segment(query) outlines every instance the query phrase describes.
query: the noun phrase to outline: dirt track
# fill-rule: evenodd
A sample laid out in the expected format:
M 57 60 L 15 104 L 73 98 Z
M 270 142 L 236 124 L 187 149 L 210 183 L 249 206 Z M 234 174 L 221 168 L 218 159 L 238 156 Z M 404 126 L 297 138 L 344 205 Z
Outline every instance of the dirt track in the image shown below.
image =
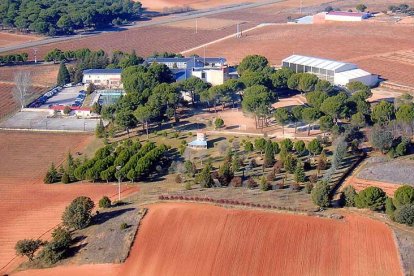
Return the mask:
M 70 267 L 62 267 L 46 271 L 28 272 L 21 275 L 78 275 L 82 274 L 97 275 L 101 271 L 106 273 L 110 271 L 114 275 L 294 275 L 402 275 L 396 247 L 390 230 L 385 224 L 356 215 L 349 215 L 343 220 L 324 219 L 320 218 L 253 211 L 230 210 L 208 205 L 179 203 L 149 205 L 149 211 L 140 228 L 130 256 L 124 265 L 114 265 Z

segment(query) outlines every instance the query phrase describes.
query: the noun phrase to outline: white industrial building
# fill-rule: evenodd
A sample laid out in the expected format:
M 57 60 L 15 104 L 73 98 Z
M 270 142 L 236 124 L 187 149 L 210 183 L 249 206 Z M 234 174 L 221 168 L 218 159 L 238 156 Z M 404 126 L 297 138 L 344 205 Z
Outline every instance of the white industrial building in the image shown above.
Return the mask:
M 332 11 L 325 14 L 325 21 L 333 21 L 352 22 L 357 22 L 361 21 L 370 17 L 369 13 L 354 12 L 338 11 Z
M 378 76 L 358 68 L 356 64 L 342 62 L 331 60 L 313 57 L 298 55 L 292 55 L 282 61 L 282 67 L 289 68 L 297 73 L 308 73 L 315 74 L 319 78 L 330 82 L 335 85 L 344 86 L 350 82 L 359 81 L 369 86 L 375 86 L 378 82 Z
M 121 80 L 121 76 L 122 70 L 120 69 L 89 69 L 83 71 L 83 78 L 82 83 L 87 87 L 92 82 L 96 87 L 100 88 L 113 89 L 119 89 L 123 87 Z

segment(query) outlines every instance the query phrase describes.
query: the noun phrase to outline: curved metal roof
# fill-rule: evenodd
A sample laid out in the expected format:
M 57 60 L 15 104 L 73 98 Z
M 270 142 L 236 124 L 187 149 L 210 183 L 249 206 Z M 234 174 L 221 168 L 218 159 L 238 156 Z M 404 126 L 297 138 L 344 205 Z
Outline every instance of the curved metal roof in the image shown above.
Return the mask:
M 285 62 L 297 64 L 307 66 L 316 67 L 321 69 L 337 71 L 341 69 L 347 69 L 345 70 L 354 69 L 358 67 L 354 64 L 337 61 L 313 57 L 298 55 L 292 55 L 287 58 L 286 58 L 282 61 Z

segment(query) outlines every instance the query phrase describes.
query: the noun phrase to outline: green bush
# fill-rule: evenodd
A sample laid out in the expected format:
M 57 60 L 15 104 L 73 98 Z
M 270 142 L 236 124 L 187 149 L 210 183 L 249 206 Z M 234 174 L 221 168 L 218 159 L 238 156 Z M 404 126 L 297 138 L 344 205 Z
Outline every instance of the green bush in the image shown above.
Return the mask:
M 128 224 L 124 222 L 122 224 L 121 222 L 120 229 L 120 230 L 124 230 L 128 228 Z
M 44 263 L 48 265 L 52 265 L 56 263 L 64 257 L 64 251 L 59 250 L 54 242 L 50 242 L 45 245 L 39 255 L 38 259 L 42 261 Z
M 328 207 L 329 205 L 329 196 L 330 188 L 327 182 L 325 181 L 320 181 L 322 182 L 318 182 L 314 188 L 312 189 L 311 194 L 312 201 L 317 205 L 321 207 Z
M 70 183 L 70 178 L 68 174 L 69 173 L 64 172 L 62 175 L 61 180 L 62 183 L 66 184 Z
M 91 220 L 91 212 L 94 207 L 93 201 L 88 197 L 81 196 L 74 199 L 69 206 L 67 206 L 62 216 L 62 221 L 65 226 L 69 228 L 78 229 L 82 229 L 88 226 Z
M 357 195 L 356 191 L 355 191 L 354 187 L 349 185 L 350 186 L 345 187 L 344 191 L 343 189 L 343 193 L 344 205 L 347 207 L 354 207 L 355 205 L 355 198 Z
M 192 182 L 190 181 L 186 181 L 188 182 L 185 182 L 184 188 L 187 190 L 191 190 L 192 188 Z
M 68 249 L 72 241 L 71 233 L 67 230 L 59 226 L 58 228 L 54 229 L 52 233 L 52 237 L 54 245 L 57 250 L 61 250 L 63 251 Z
M 384 209 L 385 205 L 386 197 L 387 199 L 385 192 L 381 189 L 377 187 L 368 187 L 360 192 L 355 198 L 355 203 L 356 207 L 361 208 L 368 208 L 371 210 L 376 211 L 380 211 Z
M 394 220 L 394 213 L 396 209 L 396 208 L 393 203 L 393 199 L 388 197 L 386 200 L 385 205 L 386 214 L 393 220 Z
M 99 205 L 100 208 L 107 208 L 111 207 L 111 200 L 108 198 L 110 197 L 104 196 L 99 200 L 98 206 Z
M 396 209 L 394 213 L 394 218 L 396 222 L 409 225 L 410 226 L 414 226 L 414 204 L 406 204 L 408 205 L 404 205 Z
M 214 122 L 215 128 L 218 129 L 224 126 L 224 122 L 223 119 L 219 118 L 217 118 Z
M 260 180 L 260 189 L 263 191 L 268 191 L 270 188 L 270 186 L 268 182 L 264 176 L 262 176 Z
M 396 190 L 394 194 L 394 198 L 393 200 L 394 204 L 397 208 L 400 206 L 408 204 L 413 204 L 414 202 L 414 188 L 411 186 L 407 185 L 403 185 Z
M 15 246 L 16 254 L 22 256 L 26 256 L 31 261 L 33 260 L 35 252 L 38 250 L 43 243 L 41 240 L 37 239 L 38 240 L 29 239 L 25 239 L 23 240 L 19 240 L 16 244 Z

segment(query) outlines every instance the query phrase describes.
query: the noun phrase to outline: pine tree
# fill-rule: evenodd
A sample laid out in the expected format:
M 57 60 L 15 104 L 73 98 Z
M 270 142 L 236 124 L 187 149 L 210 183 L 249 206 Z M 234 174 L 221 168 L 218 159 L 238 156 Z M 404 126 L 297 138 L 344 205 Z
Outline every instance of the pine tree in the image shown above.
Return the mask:
M 100 120 L 97 125 L 95 131 L 96 137 L 101 138 L 103 138 L 105 135 L 105 128 L 103 124 L 103 122 L 104 121 Z
M 70 82 L 70 75 L 68 70 L 64 62 L 61 62 L 60 65 L 58 74 L 57 79 L 57 84 L 62 86 Z
M 273 145 L 271 141 L 267 141 L 266 144 L 265 149 L 265 153 L 264 162 L 266 167 L 268 167 L 272 166 L 275 160 L 274 157 L 274 150 Z
M 295 181 L 297 184 L 305 182 L 306 176 L 304 171 L 303 164 L 299 162 L 298 163 L 294 173 L 294 177 Z

